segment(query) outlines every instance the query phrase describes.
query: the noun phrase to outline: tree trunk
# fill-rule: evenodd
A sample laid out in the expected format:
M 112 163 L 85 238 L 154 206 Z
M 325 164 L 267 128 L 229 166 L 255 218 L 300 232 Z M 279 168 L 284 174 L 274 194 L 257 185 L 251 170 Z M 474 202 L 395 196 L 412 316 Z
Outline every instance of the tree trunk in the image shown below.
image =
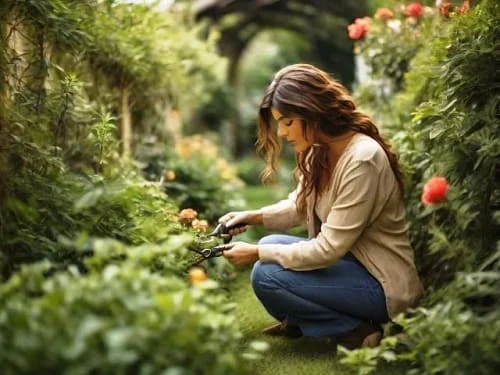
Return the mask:
M 238 158 L 242 153 L 242 138 L 241 136 L 243 125 L 242 119 L 240 113 L 240 108 L 241 96 L 239 80 L 239 68 L 242 50 L 239 50 L 229 58 L 228 75 L 228 80 L 232 90 L 234 101 L 234 110 L 231 117 L 230 128 L 230 144 L 229 146 L 233 157 Z
M 168 105 L 165 120 L 165 133 L 171 136 L 173 141 L 173 144 L 176 145 L 181 137 L 182 129 L 181 121 L 179 111 L 170 105 Z
M 132 130 L 131 111 L 129 103 L 130 93 L 130 87 L 125 87 L 121 89 L 120 106 L 120 126 L 122 146 L 122 157 L 125 159 L 130 159 L 131 155 L 132 143 Z

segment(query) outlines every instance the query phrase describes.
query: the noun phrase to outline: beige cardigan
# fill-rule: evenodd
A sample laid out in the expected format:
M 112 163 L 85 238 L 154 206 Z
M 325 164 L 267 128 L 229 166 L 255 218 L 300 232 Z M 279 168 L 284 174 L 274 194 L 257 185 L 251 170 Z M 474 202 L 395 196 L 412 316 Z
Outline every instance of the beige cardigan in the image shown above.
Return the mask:
M 396 180 L 385 152 L 377 142 L 370 137 L 362 134 L 357 134 L 344 151 L 337 164 L 328 187 L 319 197 L 308 198 L 307 224 L 309 239 L 289 245 L 269 244 L 258 246 L 260 260 L 264 262 L 277 262 L 285 268 L 300 271 L 314 270 L 332 265 L 350 251 L 381 284 L 385 292 L 388 314 L 392 319 L 399 313 L 416 304 L 423 291 L 414 262 L 414 253 L 407 235 L 407 224 L 405 220 L 405 211 Z M 263 224 L 266 229 L 283 231 L 303 223 L 296 210 L 297 190 L 290 194 L 288 198 L 277 203 L 260 209 L 263 216 Z

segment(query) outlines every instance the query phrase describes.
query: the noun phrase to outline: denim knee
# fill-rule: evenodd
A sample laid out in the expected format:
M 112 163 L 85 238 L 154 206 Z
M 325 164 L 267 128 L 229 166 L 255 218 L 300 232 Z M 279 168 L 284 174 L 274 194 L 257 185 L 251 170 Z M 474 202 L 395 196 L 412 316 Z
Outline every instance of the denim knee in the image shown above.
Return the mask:
M 261 261 L 257 261 L 254 265 L 250 277 L 252 286 L 256 294 L 263 289 L 262 281 L 268 284 L 273 282 L 273 278 L 269 278 L 269 274 L 283 268 L 279 265 L 274 263 L 262 263 Z

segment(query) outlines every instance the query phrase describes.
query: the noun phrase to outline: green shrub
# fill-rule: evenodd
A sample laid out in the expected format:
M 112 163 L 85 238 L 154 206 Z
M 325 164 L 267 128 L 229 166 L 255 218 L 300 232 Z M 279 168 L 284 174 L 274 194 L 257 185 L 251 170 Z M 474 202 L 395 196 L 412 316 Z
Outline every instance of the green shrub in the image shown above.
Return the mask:
M 83 277 L 73 268 L 68 272 L 60 272 L 47 279 L 43 278 L 50 268 L 47 263 L 24 267 L 6 283 L 0 286 L 0 358 L 3 374 L 54 373 L 86 374 L 91 373 L 115 374 L 120 373 L 191 373 L 216 374 L 245 373 L 244 357 L 255 357 L 257 353 L 253 348 L 259 349 L 263 346 L 254 342 L 250 348 L 241 347 L 240 342 L 241 335 L 237 328 L 232 306 L 220 292 L 215 282 L 209 281 L 189 288 L 183 279 L 172 276 L 165 277 L 133 263 L 124 262 L 119 266 L 110 264 Z
M 175 200 L 181 209 L 192 208 L 200 214 L 200 218 L 205 219 L 212 223 L 216 222 L 219 217 L 231 210 L 242 208 L 244 204 L 241 189 L 243 185 L 242 181 L 237 178 L 236 169 L 225 159 L 221 157 L 219 149 L 209 138 L 197 135 L 179 139 L 174 150 L 158 155 L 145 156 L 141 161 L 145 165 L 144 170 L 145 174 L 148 178 L 156 181 L 160 180 L 164 190 L 168 196 Z
M 416 251 L 419 270 L 427 288 L 427 294 L 420 308 L 398 319 L 405 331 L 396 337 L 389 337 L 380 347 L 347 354 L 343 361 L 354 366 L 359 365 L 365 373 L 376 371 L 379 361 L 405 361 L 413 374 L 491 374 L 499 367 L 498 352 L 500 348 L 499 304 L 500 276 L 498 244 L 500 195 L 498 189 L 498 156 L 500 152 L 500 129 L 498 125 L 499 90 L 498 65 L 499 34 L 497 24 L 500 17 L 500 5 L 491 0 L 484 0 L 466 14 L 456 14 L 444 20 L 438 28 L 422 35 L 431 42 L 423 45 L 411 63 L 411 68 L 405 76 L 405 90 L 393 97 L 387 104 L 391 111 L 391 115 L 380 117 L 385 129 L 392 134 L 408 178 L 406 195 L 411 239 Z M 422 187 L 427 180 L 436 175 L 447 177 L 450 187 L 446 201 L 435 205 L 425 206 L 422 201 Z

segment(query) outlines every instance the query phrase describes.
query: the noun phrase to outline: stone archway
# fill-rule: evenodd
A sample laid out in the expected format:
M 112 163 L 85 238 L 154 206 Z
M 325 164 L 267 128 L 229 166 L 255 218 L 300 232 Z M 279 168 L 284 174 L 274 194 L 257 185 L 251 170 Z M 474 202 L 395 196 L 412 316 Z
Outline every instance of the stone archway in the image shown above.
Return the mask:
M 221 35 L 219 46 L 222 54 L 229 58 L 229 63 L 227 75 L 229 83 L 236 93 L 239 83 L 239 66 L 243 53 L 251 41 L 262 29 L 279 28 L 296 32 L 306 36 L 314 46 L 321 64 L 325 68 L 334 73 L 344 82 L 349 83 L 354 79 L 352 44 L 347 38 L 346 27 L 353 19 L 367 13 L 366 1 L 338 0 L 312 0 L 308 1 L 300 0 L 196 0 L 194 4 L 194 12 L 196 20 L 208 19 L 220 29 Z M 241 121 L 236 110 L 232 123 L 231 134 L 231 150 L 234 156 L 238 156 L 241 141 L 239 132 Z

